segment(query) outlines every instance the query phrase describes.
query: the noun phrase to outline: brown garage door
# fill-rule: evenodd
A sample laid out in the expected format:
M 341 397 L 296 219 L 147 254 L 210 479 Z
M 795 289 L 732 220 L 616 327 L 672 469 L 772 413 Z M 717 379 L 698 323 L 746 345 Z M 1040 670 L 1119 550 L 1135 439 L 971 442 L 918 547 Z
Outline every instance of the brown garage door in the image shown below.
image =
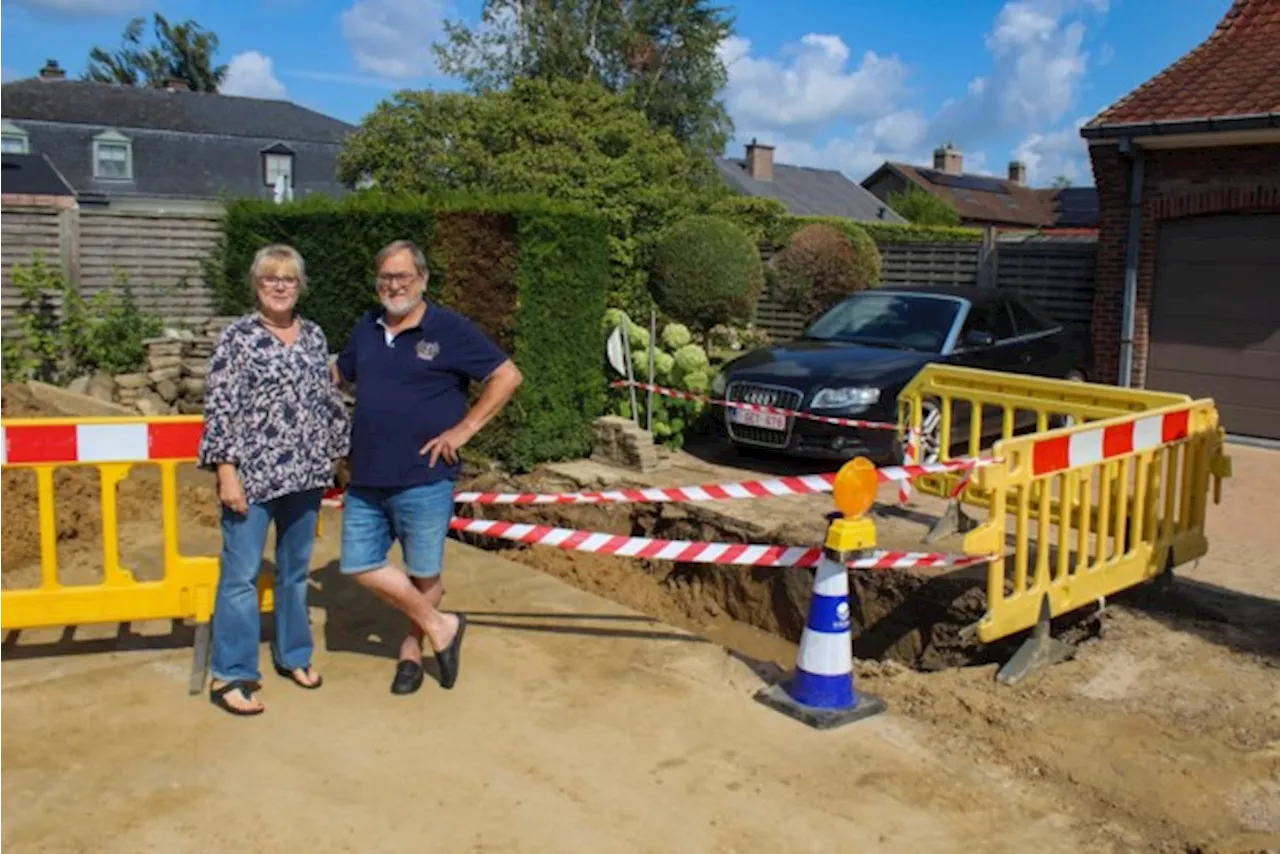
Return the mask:
M 1280 439 L 1280 214 L 1258 214 L 1202 217 L 1171 221 L 1161 226 L 1158 236 L 1150 355 L 1146 380 L 1147 388 L 1187 393 L 1195 397 L 1213 397 L 1223 424 L 1230 433 Z

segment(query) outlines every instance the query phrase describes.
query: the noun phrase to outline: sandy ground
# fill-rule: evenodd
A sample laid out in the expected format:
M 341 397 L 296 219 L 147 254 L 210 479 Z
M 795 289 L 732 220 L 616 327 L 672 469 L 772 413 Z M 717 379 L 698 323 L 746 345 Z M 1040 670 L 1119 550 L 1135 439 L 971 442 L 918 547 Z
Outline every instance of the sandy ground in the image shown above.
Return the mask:
M 541 548 L 488 554 L 451 541 L 448 605 L 472 615 L 460 686 L 450 693 L 428 684 L 411 698 L 387 692 L 400 622 L 336 574 L 337 516 L 328 513 L 316 560 L 313 601 L 324 689 L 312 695 L 269 675 L 262 719 L 235 720 L 185 692 L 190 635 L 164 626 L 136 626 L 121 639 L 113 626 L 9 634 L 3 648 L 3 845 L 16 851 L 183 851 L 246 843 L 265 850 L 633 851 L 906 850 L 1280 852 L 1280 583 L 1270 566 L 1280 535 L 1266 508 L 1280 483 L 1280 453 L 1232 447 L 1237 473 L 1210 518 L 1211 554 L 1167 591 L 1143 590 L 1112 605 L 1074 658 L 1012 690 L 995 685 L 993 663 L 920 672 L 895 662 L 925 660 L 882 631 L 893 615 L 911 615 L 916 646 L 928 649 L 938 592 L 865 612 L 854 652 L 891 660 L 859 662 L 858 687 L 886 698 L 889 713 L 845 729 L 816 733 L 752 701 L 752 693 L 795 659 L 790 637 L 805 593 L 804 574 L 780 579 L 732 569 L 706 574 L 608 559 L 592 563 Z M 739 522 L 714 521 L 736 535 L 808 542 L 822 498 L 786 513 L 780 500 L 733 504 Z M 194 552 L 217 549 L 206 486 L 191 476 L 184 546 Z M 5 479 L 5 587 L 35 580 L 29 560 L 12 561 L 10 532 L 26 513 Z M 156 572 L 157 526 L 141 518 L 122 529 L 140 577 Z M 89 580 L 99 559 L 93 539 L 69 535 L 59 546 L 67 580 Z M 891 516 L 882 520 L 881 540 L 888 547 L 911 547 L 928 520 Z M 713 523 L 698 515 L 624 522 L 673 530 L 703 530 Z M 684 460 L 664 475 L 672 482 L 704 482 L 696 461 Z M 861 591 L 870 599 L 898 594 L 878 587 Z M 600 528 L 625 523 L 606 514 Z
M 835 733 L 814 732 L 750 700 L 759 682 L 748 668 L 719 649 L 526 569 L 459 546 L 451 549 L 450 605 L 468 610 L 474 620 L 459 688 L 445 694 L 430 682 L 408 699 L 387 693 L 391 662 L 385 656 L 399 624 L 324 569 L 316 583 L 331 618 L 316 630 L 326 643 L 317 661 L 329 680 L 315 695 L 270 678 L 264 694 L 270 709 L 261 719 L 235 720 L 184 694 L 186 651 L 133 651 L 4 662 L 3 843 L 11 851 L 182 851 L 248 844 L 259 850 L 637 851 L 916 850 L 1075 851 L 1083 838 L 1065 813 L 1018 792 L 1004 778 L 935 750 L 929 729 L 893 714 Z

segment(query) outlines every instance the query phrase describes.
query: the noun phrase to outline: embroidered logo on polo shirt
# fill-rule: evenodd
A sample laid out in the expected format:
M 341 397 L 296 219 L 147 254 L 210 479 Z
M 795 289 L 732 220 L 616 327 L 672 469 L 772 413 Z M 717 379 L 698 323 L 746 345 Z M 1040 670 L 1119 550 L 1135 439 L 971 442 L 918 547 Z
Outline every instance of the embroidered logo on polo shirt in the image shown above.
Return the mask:
M 422 340 L 416 344 L 415 351 L 418 358 L 425 361 L 432 361 L 440 353 L 440 345 L 436 342 L 429 342 Z

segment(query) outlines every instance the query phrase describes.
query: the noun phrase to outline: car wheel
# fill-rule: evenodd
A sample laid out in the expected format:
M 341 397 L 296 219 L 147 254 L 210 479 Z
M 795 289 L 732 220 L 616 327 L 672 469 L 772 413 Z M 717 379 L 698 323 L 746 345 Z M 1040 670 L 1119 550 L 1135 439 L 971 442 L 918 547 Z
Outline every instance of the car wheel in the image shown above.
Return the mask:
M 1076 423 L 1074 417 L 1069 415 L 1063 416 L 1056 416 L 1049 421 L 1050 429 L 1055 429 L 1072 426 Z M 1067 381 L 1076 382 L 1086 382 L 1086 375 L 1081 371 L 1077 369 L 1073 369 L 1064 377 Z
M 941 409 L 938 400 L 927 398 L 921 401 L 921 439 L 917 457 L 913 462 L 918 463 L 935 463 L 939 461 L 940 457 L 941 435 Z

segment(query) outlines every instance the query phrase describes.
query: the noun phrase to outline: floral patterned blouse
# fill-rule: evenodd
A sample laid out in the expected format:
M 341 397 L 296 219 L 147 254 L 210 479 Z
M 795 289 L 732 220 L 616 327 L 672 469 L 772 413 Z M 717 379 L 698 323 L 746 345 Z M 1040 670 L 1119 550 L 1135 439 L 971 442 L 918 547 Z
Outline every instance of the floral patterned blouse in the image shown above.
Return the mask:
M 303 319 L 294 345 L 286 345 L 267 329 L 256 313 L 238 319 L 225 329 L 211 355 L 206 380 L 204 423 L 197 464 L 209 470 L 224 462 L 236 465 L 249 503 L 263 503 L 286 494 L 327 487 L 333 484 L 335 460 L 348 456 L 350 448 L 350 420 L 329 372 L 327 339 L 316 323 Z

